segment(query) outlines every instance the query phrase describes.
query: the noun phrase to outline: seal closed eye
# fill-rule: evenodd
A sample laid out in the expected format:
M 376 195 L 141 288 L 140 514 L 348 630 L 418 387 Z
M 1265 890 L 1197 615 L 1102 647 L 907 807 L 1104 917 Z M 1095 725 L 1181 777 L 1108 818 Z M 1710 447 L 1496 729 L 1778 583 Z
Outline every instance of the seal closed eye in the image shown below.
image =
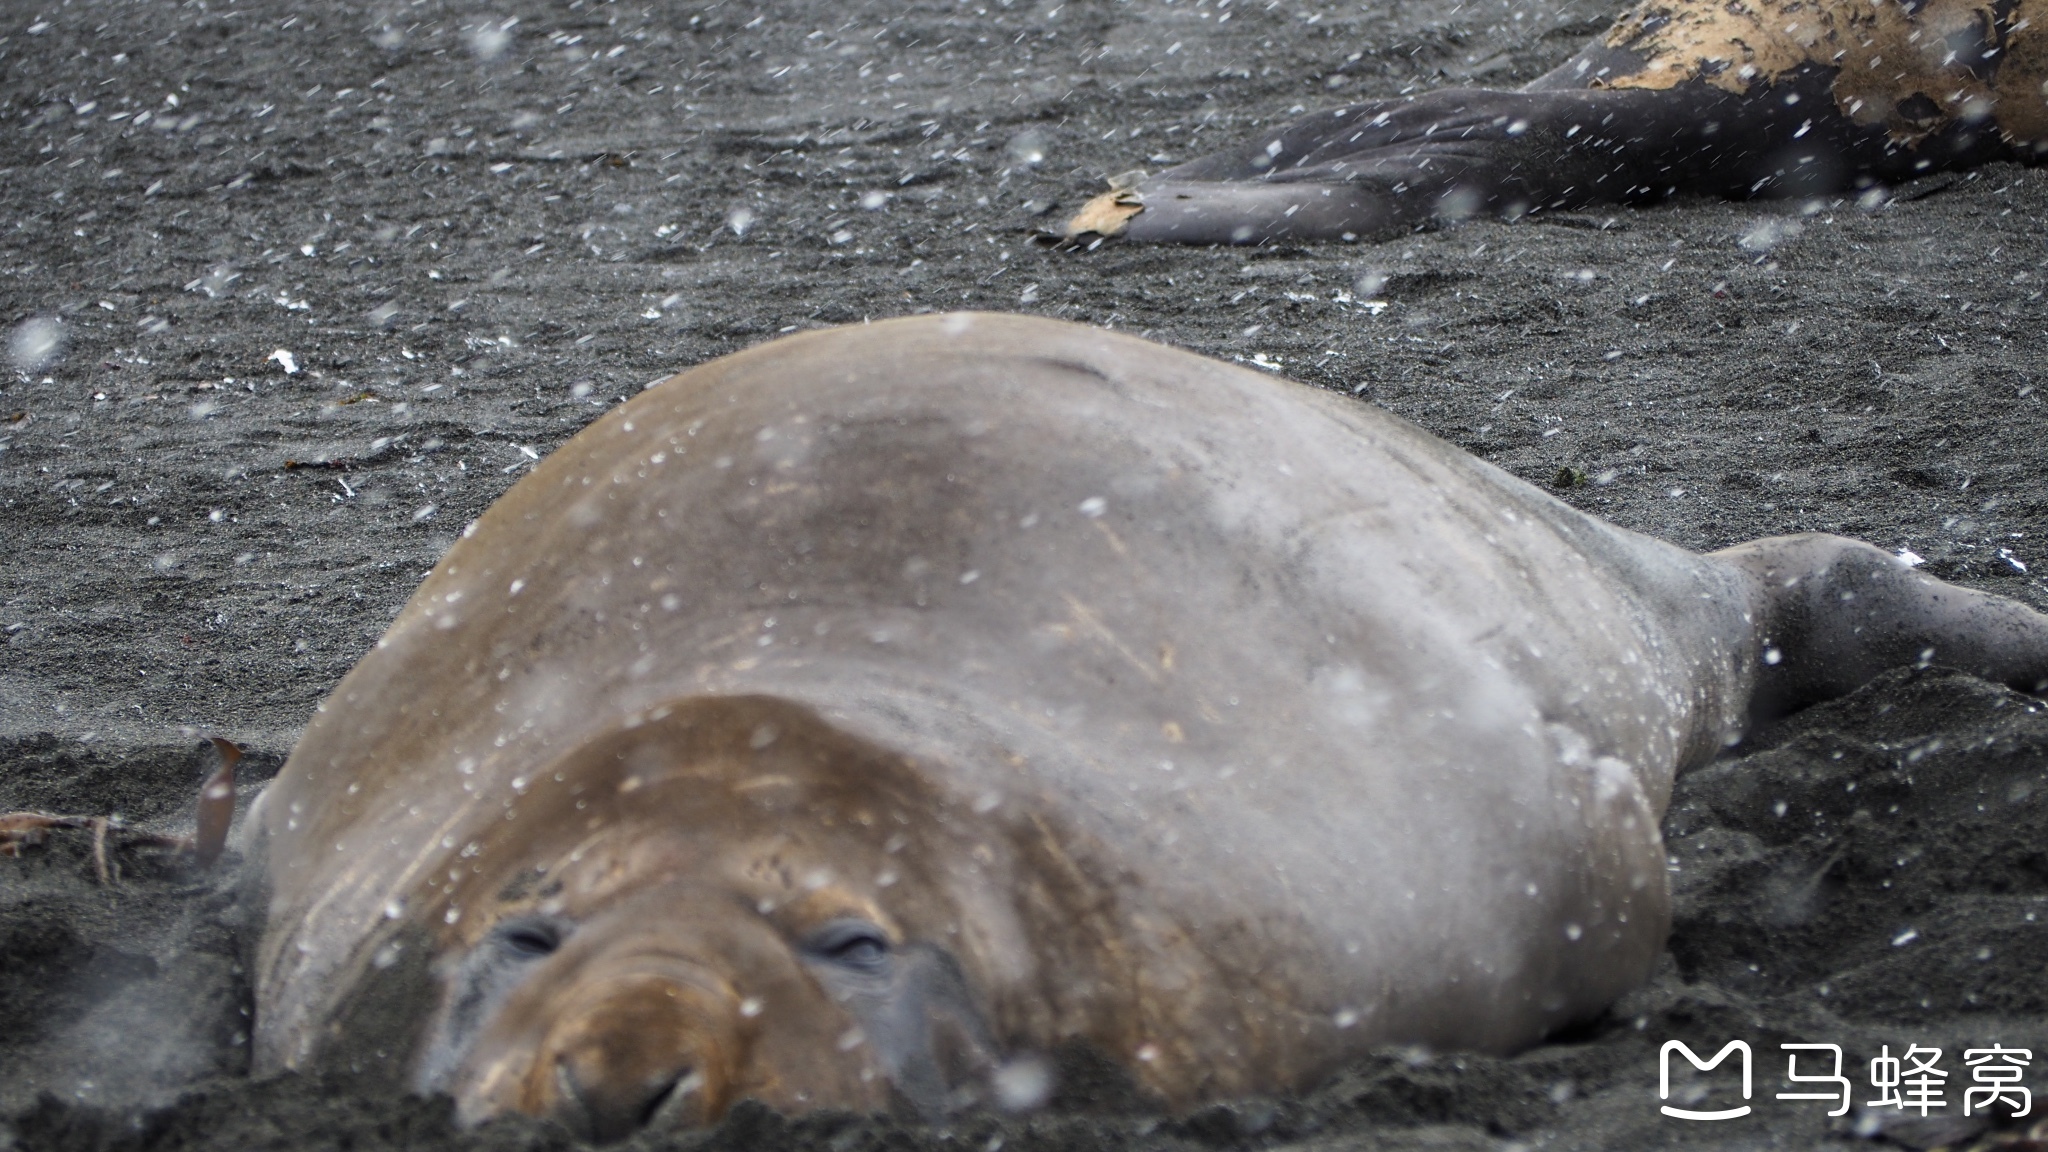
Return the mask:
M 413 1083 L 423 1091 L 443 1090 L 456 1065 L 485 1023 L 520 983 L 530 977 L 537 963 L 552 955 L 573 931 L 573 926 L 557 917 L 524 914 L 501 922 L 476 946 L 457 958 L 443 959 L 446 972 L 442 1011 L 423 1048 Z
M 263 803 L 256 843 L 271 890 L 257 967 L 256 1071 L 389 1057 L 419 1089 L 449 1092 L 467 1122 L 510 1110 L 551 1117 L 589 1140 L 713 1122 L 743 1097 L 786 1109 L 899 1109 L 936 1118 L 973 1106 L 1033 1107 L 1050 1089 L 1032 1055 L 1074 1042 L 1105 1052 L 1166 1105 L 1299 1089 L 1379 1044 L 1510 1052 L 1600 1011 L 1651 972 L 1671 917 L 1660 823 L 1675 774 L 1707 761 L 1755 720 L 1850 690 L 1886 667 L 1928 658 L 2031 691 L 2048 678 L 2048 621 L 2016 603 L 1939 583 L 1866 544 L 1810 534 L 1699 555 L 1602 523 L 1370 406 L 1121 335 L 1021 316 L 951 315 L 802 334 L 696 368 L 621 405 L 545 460 L 477 521 L 316 716 Z
M 860 971 L 873 972 L 882 969 L 889 961 L 889 943 L 880 929 L 871 924 L 856 919 L 830 923 L 815 933 L 805 942 L 804 949 L 810 956 Z
M 551 955 L 559 946 L 567 931 L 560 922 L 544 918 L 528 918 L 501 924 L 493 936 L 509 952 L 521 958 L 535 959 Z

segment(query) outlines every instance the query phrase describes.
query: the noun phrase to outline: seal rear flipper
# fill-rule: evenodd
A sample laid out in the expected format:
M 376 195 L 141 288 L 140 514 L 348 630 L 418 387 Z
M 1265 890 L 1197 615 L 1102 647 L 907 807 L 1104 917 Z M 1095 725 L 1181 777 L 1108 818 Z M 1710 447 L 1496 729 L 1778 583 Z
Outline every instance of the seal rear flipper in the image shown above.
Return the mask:
M 1205 244 L 1254 244 L 1280 240 L 1353 239 L 1382 236 L 1406 230 L 1416 220 L 1420 199 L 1412 203 L 1385 188 L 1356 184 L 1328 184 L 1292 182 L 1160 181 L 1141 186 L 1140 192 L 1121 194 L 1133 211 L 1113 232 L 1097 234 L 1146 242 Z
M 1140 208 L 1111 231 L 1085 227 L 1096 200 L 1067 226 L 1070 240 L 1077 229 L 1153 242 L 1218 243 L 1379 238 L 1408 230 L 1485 215 L 1515 218 L 1536 211 L 1663 197 L 1686 187 L 1729 193 L 1760 190 L 1758 158 L 1775 161 L 1774 142 L 1808 134 L 1779 101 L 1741 99 L 1701 84 L 1672 91 L 1553 89 L 1512 92 L 1451 88 L 1408 99 L 1373 102 L 1307 116 L 1235 148 L 1170 168 L 1122 193 L 1117 202 Z M 1799 150 L 1831 173 L 1834 148 L 1822 132 Z
M 2033 694 L 2048 692 L 2048 617 L 2014 600 L 1946 583 L 1918 572 L 1901 558 L 1855 540 L 1818 533 L 1762 539 L 1711 554 L 1745 572 L 1752 582 L 1752 611 L 1760 668 L 1750 710 L 1752 722 L 1770 719 L 1813 703 L 1847 694 L 1882 672 L 1901 665 L 1939 663 Z
M 1230 150 L 1203 157 L 1122 186 L 1088 203 L 1063 229 L 1069 242 L 1092 234 L 1147 242 L 1255 244 L 1278 240 L 1349 240 L 1384 237 L 1421 226 L 1443 215 L 1468 216 L 1494 205 L 1503 186 L 1515 183 L 1486 141 L 1520 136 L 1527 127 L 1491 110 L 1507 94 L 1470 90 L 1447 90 L 1410 100 L 1370 102 L 1305 117 Z

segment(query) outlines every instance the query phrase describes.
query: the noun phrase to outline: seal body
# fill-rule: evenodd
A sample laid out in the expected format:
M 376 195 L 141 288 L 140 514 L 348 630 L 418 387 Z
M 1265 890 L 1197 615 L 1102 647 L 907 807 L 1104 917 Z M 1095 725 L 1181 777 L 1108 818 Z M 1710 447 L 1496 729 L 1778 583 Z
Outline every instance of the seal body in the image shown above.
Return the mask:
M 1507 1052 L 1595 1012 L 1646 976 L 1666 936 L 1668 902 L 1659 824 L 1675 771 L 1713 756 L 1755 713 L 1837 691 L 1940 636 L 1944 657 L 2010 679 L 2047 674 L 2048 631 L 2026 609 L 1924 580 L 1877 551 L 1815 537 L 1702 557 L 1591 519 L 1379 410 L 1117 334 L 1037 319 L 960 314 L 793 336 L 692 370 L 623 404 L 548 458 L 472 526 L 319 712 L 263 802 L 253 853 L 266 863 L 270 915 L 257 962 L 256 1068 L 303 1067 L 348 1044 L 376 997 L 420 1005 L 355 1049 L 402 1060 L 415 1087 L 452 1092 L 469 1118 L 525 1109 L 603 1139 L 647 1123 L 708 1121 L 745 1095 L 784 1107 L 1029 1105 L 1044 1096 L 1027 1054 L 1085 1040 L 1170 1104 L 1304 1086 L 1346 1057 L 1388 1041 Z
M 1254 243 L 1278 239 L 1358 239 L 1484 214 L 1503 216 L 1688 193 L 1814 195 L 2003 158 L 2037 161 L 2048 151 L 2048 8 L 2036 0 L 1737 0 L 1644 0 L 1571 60 L 1520 90 L 1448 89 L 1312 114 L 1233 149 L 1168 169 L 1092 200 L 1065 228 L 1070 239 L 1094 235 L 1202 243 Z

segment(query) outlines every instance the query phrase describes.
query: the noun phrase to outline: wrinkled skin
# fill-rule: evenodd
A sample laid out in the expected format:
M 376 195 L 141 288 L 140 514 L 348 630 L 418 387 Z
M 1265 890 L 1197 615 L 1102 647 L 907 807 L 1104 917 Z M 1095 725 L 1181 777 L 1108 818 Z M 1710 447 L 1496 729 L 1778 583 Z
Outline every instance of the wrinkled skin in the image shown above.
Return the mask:
M 471 1122 L 509 1109 L 551 1117 L 592 1140 L 714 1120 L 741 1097 L 789 1109 L 894 1107 L 925 1116 L 1044 1100 L 1043 1054 L 1069 1041 L 1095 1046 L 1167 1105 L 1304 1088 L 1344 1059 L 1386 1042 L 1510 1052 L 1597 1011 L 1649 974 L 1670 918 L 1659 824 L 1675 772 L 1708 759 L 1749 724 L 1926 656 L 2030 689 L 2048 675 L 2048 622 L 2019 605 L 1928 580 L 1878 550 L 1829 536 L 1790 537 L 1701 556 L 1596 521 L 1372 407 L 1130 338 L 1035 318 L 947 315 L 803 334 L 694 369 L 624 404 L 553 454 L 478 520 L 320 712 L 251 820 L 270 916 L 256 963 L 256 1070 L 382 1062 L 417 1089 L 449 1092 Z
M 1810 196 L 2005 158 L 2036 162 L 2048 153 L 2048 9 L 2040 0 L 1937 0 L 1911 6 L 1891 0 L 1749 0 L 1645 0 L 1571 60 L 1518 90 L 1452 88 L 1314 113 L 1231 149 L 1176 166 L 1095 199 L 1065 226 L 1069 240 L 1118 235 L 1135 241 L 1224 243 L 1371 238 L 1482 215 L 1515 218 L 1534 212 L 1694 194 Z

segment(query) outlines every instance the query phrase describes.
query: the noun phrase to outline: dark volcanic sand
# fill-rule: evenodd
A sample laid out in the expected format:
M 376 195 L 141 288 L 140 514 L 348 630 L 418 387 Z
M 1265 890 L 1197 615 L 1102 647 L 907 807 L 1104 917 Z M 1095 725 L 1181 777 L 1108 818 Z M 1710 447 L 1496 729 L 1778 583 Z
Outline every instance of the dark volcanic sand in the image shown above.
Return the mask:
M 1516 84 L 1564 57 L 1612 14 L 1603 4 L 1340 3 L 1188 0 L 918 0 L 667 5 L 49 1 L 0 12 L 0 324 L 59 320 L 59 357 L 0 377 L 0 805 L 121 816 L 143 827 L 188 827 L 204 730 L 249 743 L 253 779 L 273 773 L 313 706 L 375 637 L 458 530 L 541 455 L 649 380 L 792 329 L 949 308 L 1016 309 L 1114 327 L 1361 395 L 1535 482 L 1582 472 L 1567 501 L 1696 549 L 1811 528 L 1917 552 L 1934 574 L 2048 607 L 2048 590 L 2021 566 L 2048 564 L 2046 171 L 2004 166 L 1929 179 L 1867 204 L 1675 204 L 1566 214 L 1354 245 L 1052 254 L 1030 240 L 1114 173 L 1219 146 L 1304 108 L 1461 81 Z M 1302 1096 L 1158 1118 L 1077 1056 L 1057 1110 L 1028 1120 L 969 1119 L 952 1128 L 743 1110 L 693 1147 L 858 1150 L 1281 1146 L 1424 1148 L 1811 1145 L 1859 1138 L 1818 1104 L 1783 1102 L 1781 1041 L 1842 1043 L 1860 1103 L 1877 1045 L 1943 1047 L 1949 1124 L 1861 1123 L 1917 1145 L 1970 1136 L 1959 1123 L 1963 1048 L 2002 1042 L 2040 1055 L 2026 1083 L 2048 1090 L 2048 714 L 2026 699 L 1941 670 L 1897 675 L 1783 724 L 1683 784 L 1668 821 L 1680 915 L 1663 975 L 1593 1025 L 1513 1060 L 1388 1052 Z M 521 1120 L 458 1136 L 442 1103 L 388 1097 L 343 1076 L 248 1082 L 236 910 L 225 882 L 122 851 L 118 884 L 96 882 L 87 835 L 0 864 L 0 1148 L 564 1146 L 560 1131 Z M 1657 1115 L 1656 1047 L 1675 1037 L 1706 1053 L 1737 1037 L 1757 1049 L 1755 1115 L 1712 1124 Z

